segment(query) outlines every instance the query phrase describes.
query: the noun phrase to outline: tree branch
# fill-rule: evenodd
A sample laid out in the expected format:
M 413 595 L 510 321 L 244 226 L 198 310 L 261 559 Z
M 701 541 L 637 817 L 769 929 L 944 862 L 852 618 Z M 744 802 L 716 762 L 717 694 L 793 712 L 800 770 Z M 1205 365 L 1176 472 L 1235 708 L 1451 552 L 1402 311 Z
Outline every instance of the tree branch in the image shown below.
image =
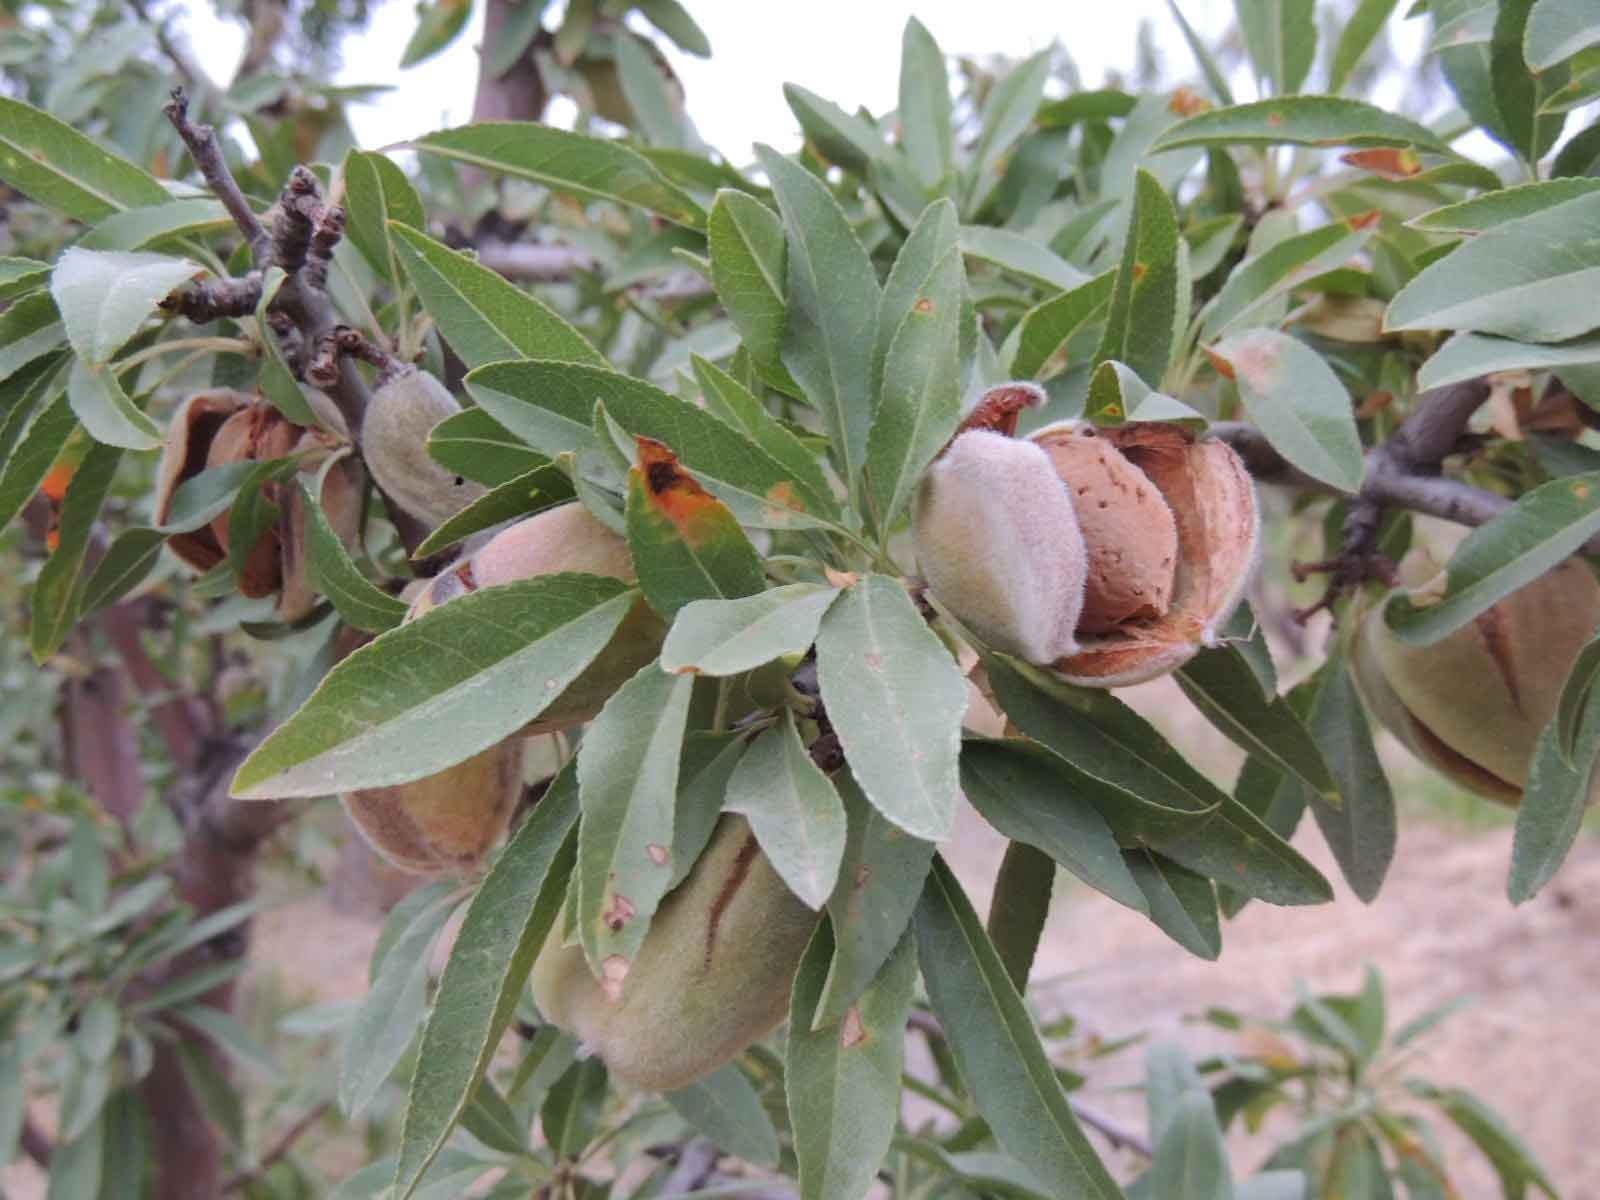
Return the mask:
M 182 88 L 175 88 L 170 102 L 163 111 L 189 150 L 197 168 L 247 241 L 258 267 L 265 266 L 270 256 L 270 241 L 267 233 L 230 172 L 212 126 L 192 124 L 188 116 L 188 100 Z
M 306 1113 L 289 1127 L 263 1156 L 253 1169 L 237 1172 L 222 1183 L 220 1190 L 223 1194 L 244 1189 L 267 1173 L 275 1164 L 286 1156 L 297 1141 L 319 1121 L 331 1108 L 332 1101 L 323 1101 Z
M 52 1161 L 55 1147 L 52 1141 L 29 1117 L 25 1117 L 20 1134 L 20 1143 L 23 1150 L 38 1166 L 48 1171 Z

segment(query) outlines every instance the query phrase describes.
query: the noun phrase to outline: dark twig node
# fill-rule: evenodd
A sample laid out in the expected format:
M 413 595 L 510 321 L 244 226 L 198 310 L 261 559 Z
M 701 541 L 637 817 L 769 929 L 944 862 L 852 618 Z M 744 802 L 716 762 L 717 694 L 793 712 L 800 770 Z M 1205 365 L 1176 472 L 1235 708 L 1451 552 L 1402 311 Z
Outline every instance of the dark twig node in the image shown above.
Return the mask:
M 260 271 L 252 271 L 242 277 L 214 279 L 191 285 L 174 293 L 159 303 L 164 311 L 180 315 L 197 324 L 204 324 L 223 318 L 240 318 L 254 313 L 262 296 L 263 283 Z

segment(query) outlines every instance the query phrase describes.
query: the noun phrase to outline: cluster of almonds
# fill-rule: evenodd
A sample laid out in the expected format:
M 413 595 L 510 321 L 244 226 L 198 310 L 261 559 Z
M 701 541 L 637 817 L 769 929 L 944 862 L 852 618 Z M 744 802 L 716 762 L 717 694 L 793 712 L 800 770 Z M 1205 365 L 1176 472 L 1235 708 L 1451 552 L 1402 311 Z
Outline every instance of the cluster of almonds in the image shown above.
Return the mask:
M 1260 525 L 1253 484 L 1237 453 L 1220 441 L 1201 439 L 1172 423 L 1138 422 L 1103 429 L 1081 421 L 1056 424 L 1017 439 L 1014 408 L 996 428 L 966 428 L 929 469 L 920 485 L 913 522 L 919 565 L 934 598 L 986 645 L 1045 668 L 1074 685 L 1109 688 L 1138 683 L 1172 671 L 1217 638 L 1243 595 L 1256 559 Z

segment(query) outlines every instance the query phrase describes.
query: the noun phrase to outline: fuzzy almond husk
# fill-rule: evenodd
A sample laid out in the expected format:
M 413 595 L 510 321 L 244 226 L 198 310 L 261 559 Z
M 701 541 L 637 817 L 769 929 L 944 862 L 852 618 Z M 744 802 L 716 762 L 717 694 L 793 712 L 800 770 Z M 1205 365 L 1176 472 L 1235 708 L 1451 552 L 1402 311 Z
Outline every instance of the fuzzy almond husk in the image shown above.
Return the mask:
M 1357 683 L 1373 714 L 1423 760 L 1469 789 L 1507 803 L 1519 802 L 1537 739 L 1556 712 L 1568 670 L 1600 622 L 1600 584 L 1587 566 L 1575 559 L 1563 563 L 1494 605 L 1467 625 L 1426 648 L 1408 645 L 1392 633 L 1383 617 L 1387 602 L 1374 606 L 1362 622 L 1355 660 Z
M 787 886 L 768 862 L 745 819 L 724 815 L 690 874 L 661 904 L 633 963 L 608 965 L 604 984 L 591 973 L 581 946 L 563 946 L 563 921 L 557 920 L 532 970 L 533 993 L 541 1013 L 601 1056 L 611 1074 L 643 1088 L 665 1091 L 683 1087 L 711 1073 L 777 1025 L 786 1014 L 795 971 L 819 918 Z
M 174 494 L 179 486 L 206 468 L 212 443 L 225 423 L 253 401 L 250 395 L 229 389 L 217 389 L 191 394 L 175 411 L 169 423 L 157 474 L 154 520 L 159 525 L 168 521 Z M 169 536 L 167 545 L 185 563 L 201 571 L 209 570 L 222 560 L 225 554 L 222 544 L 209 525 L 193 531 Z
M 502 836 L 522 790 L 523 739 L 515 735 L 438 774 L 401 785 L 351 792 L 341 797 L 347 815 L 369 845 L 386 860 L 403 870 L 422 875 L 466 874 L 472 871 Z
M 1044 429 L 1031 439 L 1048 453 L 1057 474 L 1070 490 L 1088 558 L 1083 606 L 1077 629 L 1080 634 L 1111 633 L 1131 622 L 1149 622 L 1164 616 L 1171 605 L 1178 547 L 1176 523 L 1170 508 L 1152 482 L 1090 423 Z
M 212 468 L 243 461 L 266 461 L 287 456 L 295 451 L 304 430 L 288 421 L 276 408 L 262 400 L 256 400 L 227 419 L 212 440 L 205 465 Z M 238 576 L 241 594 L 256 599 L 279 593 L 284 579 L 282 559 L 284 532 L 280 523 L 263 531 L 247 556 Z M 225 510 L 210 523 L 219 545 L 229 548 L 230 513 Z M 266 483 L 261 490 L 264 499 L 283 508 L 284 490 L 282 483 Z
M 1080 637 L 1080 650 L 1055 661 L 1051 668 L 1066 681 L 1080 686 L 1117 687 L 1143 682 L 1175 670 L 1205 646 L 1216 644 L 1220 630 L 1244 596 L 1256 559 L 1261 526 L 1253 482 L 1238 455 L 1221 441 L 1202 440 L 1172 423 L 1136 422 L 1099 431 L 1158 489 L 1175 521 L 1178 553 L 1170 607 L 1159 619 L 1131 622 L 1113 633 Z
M 1035 663 L 1049 663 L 1077 649 L 1075 635 L 1083 605 L 1088 558 L 1073 501 L 1043 448 L 984 428 L 961 433 L 927 471 L 918 487 L 912 525 L 919 567 L 934 597 L 987 644 Z
M 596 574 L 633 582 L 635 575 L 627 542 L 598 521 L 578 502 L 568 502 L 518 521 L 494 536 L 469 559 L 436 576 L 412 602 L 406 620 L 412 620 L 458 596 L 482 588 L 563 572 Z M 562 731 L 593 719 L 615 689 L 658 655 L 666 627 L 641 596 L 635 601 L 610 641 L 595 659 L 522 733 L 529 735 Z
M 383 493 L 417 520 L 436 527 L 485 493 L 483 485 L 452 473 L 427 452 L 427 437 L 436 425 L 461 411 L 460 405 L 441 382 L 427 372 L 404 365 L 374 391 L 362 422 L 362 453 L 367 466 Z

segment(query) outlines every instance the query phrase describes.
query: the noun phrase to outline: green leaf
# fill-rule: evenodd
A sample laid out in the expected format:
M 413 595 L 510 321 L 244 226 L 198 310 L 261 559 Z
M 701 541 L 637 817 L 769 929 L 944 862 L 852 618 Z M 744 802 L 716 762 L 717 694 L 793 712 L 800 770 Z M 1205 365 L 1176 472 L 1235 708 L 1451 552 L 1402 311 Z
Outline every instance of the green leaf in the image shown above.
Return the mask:
M 10 98 L 0 98 L 0 179 L 41 203 L 79 221 L 92 222 L 121 210 L 161 204 L 171 199 L 166 188 L 152 176 L 126 159 L 116 156 L 66 124 L 32 106 Z
M 428 438 L 428 451 L 435 460 L 453 472 L 493 487 L 509 483 L 548 464 L 549 458 L 533 450 L 503 427 L 481 408 L 473 407 L 447 418 L 434 427 Z
M 1315 0 L 1235 0 L 1235 10 L 1244 41 L 1258 78 L 1270 81 L 1276 94 L 1287 94 L 1299 91 L 1315 58 L 1317 28 L 1314 16 Z
M 913 15 L 903 29 L 898 111 L 901 144 L 918 178 L 929 189 L 940 188 L 954 173 L 954 146 L 952 106 L 944 55 L 931 32 Z
M 1097 809 L 1079 797 L 1074 776 L 1057 765 L 1057 759 L 1020 741 L 989 741 L 968 739 L 962 746 L 961 777 L 964 795 L 985 820 L 1007 838 L 1039 849 L 1088 885 L 1137 912 L 1148 913 L 1144 895 L 1128 871 L 1113 833 Z
M 1583 717 L 1583 724 L 1570 754 L 1562 752 L 1559 723 L 1553 722 L 1542 731 L 1535 747 L 1526 787 L 1517 810 L 1507 895 L 1513 904 L 1520 904 L 1536 895 L 1552 879 L 1576 841 L 1594 786 L 1594 768 L 1600 753 L 1600 708 L 1591 692 Z
M 1209 342 L 1248 322 L 1277 326 L 1278 321 L 1260 312 L 1263 308 L 1314 278 L 1349 262 L 1375 232 L 1373 224 L 1351 220 L 1333 222 L 1304 234 L 1290 237 L 1239 263 L 1205 311 L 1200 340 Z
M 808 945 L 794 981 L 785 1062 L 785 1084 L 797 1158 L 801 1200 L 861 1200 L 869 1191 L 891 1142 L 899 1111 L 905 1027 L 917 971 L 917 954 L 908 933 L 861 997 L 838 1021 L 818 1028 L 816 1018 L 834 948 L 830 922 L 822 922 Z
M 564 471 L 545 460 L 540 465 L 495 486 L 433 530 L 411 555 L 413 561 L 422 561 L 476 533 L 507 521 L 533 514 L 569 501 L 574 495 L 572 480 Z
M 467 391 L 502 425 L 550 458 L 595 447 L 591 417 L 597 400 L 604 404 L 608 416 L 630 435 L 648 437 L 666 444 L 686 467 L 733 510 L 741 524 L 764 528 L 803 528 L 836 518 L 839 508 L 831 495 L 819 495 L 750 439 L 701 408 L 645 382 L 607 370 L 570 363 L 524 361 L 489 364 L 468 374 Z
M 629 469 L 626 509 L 627 539 L 642 590 L 654 609 L 669 622 L 684 605 L 696 600 L 740 598 L 762 592 L 766 582 L 760 557 L 728 507 L 703 488 L 661 444 L 640 439 L 640 465 Z
M 96 520 L 112 486 L 124 452 L 119 448 L 96 443 L 91 445 L 72 476 L 63 500 L 58 529 L 59 541 L 37 576 L 32 594 L 30 642 L 35 661 L 41 664 L 60 648 L 78 618 L 85 577 L 85 559 Z
M 51 1160 L 46 1200 L 94 1200 L 99 1195 L 102 1181 L 105 1121 L 98 1116 L 75 1136 L 56 1147 Z M 0 107 L 0 118 L 4 118 L 5 110 Z
M 1124 852 L 1126 865 L 1145 898 L 1148 914 L 1155 925 L 1180 945 L 1202 959 L 1215 962 L 1221 952 L 1221 937 L 1216 892 L 1211 880 L 1147 849 L 1135 849 Z
M 1356 10 L 1347 20 L 1341 33 L 1331 61 L 1328 91 L 1336 93 L 1342 90 L 1356 67 L 1376 39 L 1397 6 L 1399 0 L 1362 0 Z
M 1561 204 L 1600 191 L 1600 179 L 1581 177 L 1566 179 L 1553 179 L 1501 189 L 1457 203 L 1435 208 L 1408 221 L 1409 227 L 1445 233 L 1482 233 L 1511 221 L 1534 215 Z
M 1152 390 L 1125 364 L 1109 359 L 1097 367 L 1091 377 L 1085 413 L 1090 420 L 1100 424 L 1116 424 L 1126 421 L 1163 421 L 1182 422 L 1197 432 L 1203 432 L 1209 423 L 1203 415 L 1168 394 Z
M 1292 96 L 1259 101 L 1204 112 L 1179 122 L 1158 137 L 1150 150 L 1157 152 L 1192 146 L 1297 144 L 1311 146 L 1411 146 L 1446 153 L 1448 148 L 1429 130 L 1416 122 L 1361 101 L 1322 96 Z
M 168 520 L 157 528 L 165 534 L 193 532 L 229 510 L 244 483 L 256 474 L 262 464 L 255 460 L 241 460 L 205 470 L 183 482 L 175 491 L 168 507 Z M 277 466 L 289 460 L 270 460 Z
M 1560 372 L 1563 367 L 1600 365 L 1600 336 L 1593 335 L 1568 342 L 1552 344 L 1537 344 L 1471 333 L 1453 335 L 1422 367 L 1417 376 L 1418 391 L 1443 387 L 1499 372 L 1519 370 Z
M 886 159 L 892 152 L 875 126 L 867 119 L 844 111 L 835 104 L 796 84 L 785 83 L 782 90 L 785 100 L 799 123 L 808 141 L 821 157 L 846 169 L 864 171 L 870 161 Z
M 470 368 L 509 359 L 532 358 L 606 366 L 605 360 L 582 335 L 550 307 L 467 256 L 398 221 L 390 220 L 386 225 L 394 250 L 413 286 L 447 342 Z
M 1376 897 L 1393 857 L 1397 833 L 1394 799 L 1373 743 L 1371 731 L 1342 654 L 1331 655 L 1319 674 L 1296 688 L 1295 707 L 1304 712 L 1307 727 L 1333 770 L 1338 786 L 1338 802 L 1308 788 L 1304 796 L 1347 882 L 1358 897 L 1369 903 Z
M 986 930 L 1018 994 L 1025 994 L 1028 980 L 1050 909 L 1056 865 L 1049 855 L 1024 842 L 1014 840 L 1009 842 L 995 879 Z
M 425 228 L 426 218 L 418 194 L 402 170 L 383 154 L 352 150 L 346 155 L 341 171 L 345 187 L 345 207 L 348 214 L 347 236 L 378 275 L 392 285 L 403 281 L 391 241 L 389 220 L 414 229 Z
M 1535 1186 L 1552 1200 L 1557 1196 L 1556 1189 L 1533 1154 L 1506 1124 L 1501 1116 L 1476 1096 L 1460 1088 L 1441 1089 L 1433 1086 L 1412 1084 L 1412 1090 L 1439 1107 L 1491 1162 L 1506 1196 L 1522 1196 L 1529 1185 Z
M 968 702 L 964 677 L 948 650 L 928 626 L 897 579 L 870 574 L 847 589 L 823 618 L 817 641 L 818 672 L 822 698 L 855 777 L 875 807 L 907 833 L 934 841 L 950 836 L 959 792 L 957 773 L 961 722 Z
M 632 125 L 649 145 L 658 147 L 687 148 L 690 142 L 682 115 L 681 93 L 670 92 L 661 69 L 656 63 L 646 42 L 637 36 L 620 29 L 610 40 L 619 84 L 633 114 Z
M 377 587 L 362 574 L 332 526 L 321 506 L 302 482 L 300 502 L 306 511 L 306 530 L 307 574 L 314 588 L 330 600 L 342 619 L 351 626 L 375 634 L 397 627 L 403 619 L 408 607 L 406 603 Z
M 1524 33 L 1524 51 L 1528 66 L 1537 73 L 1567 59 L 1587 47 L 1600 44 L 1600 13 L 1586 0 L 1537 0 L 1528 15 Z
M 1090 277 L 1057 255 L 1046 246 L 1028 237 L 1008 230 L 988 226 L 968 225 L 960 229 L 960 246 L 963 254 L 980 259 L 1052 290 L 1069 291 L 1087 282 Z
M 834 457 L 853 494 L 865 456 L 874 403 L 868 389 L 880 294 L 875 271 L 852 226 L 824 184 L 803 168 L 768 147 L 757 146 L 757 154 L 773 188 L 783 216 L 787 242 L 786 283 L 788 310 L 782 346 L 782 361 L 823 417 Z
M 1394 631 L 1408 644 L 1424 646 L 1437 642 L 1568 557 L 1600 529 L 1600 472 L 1557 479 L 1526 492 L 1510 508 L 1468 534 L 1447 564 L 1447 588 L 1439 602 L 1418 609 L 1402 596 L 1391 602 L 1386 617 Z
M 1167 0 L 1168 11 L 1176 23 L 1202 71 L 1212 92 L 1222 104 L 1231 106 L 1235 101 L 1223 71 L 1208 48 L 1203 43 L 1183 14 L 1177 0 Z
M 406 922 L 391 938 L 377 973 L 347 1032 L 339 1070 L 338 1097 L 340 1111 L 348 1117 L 359 1114 L 369 1106 L 409 1048 L 426 1012 L 427 986 L 432 946 L 456 907 L 459 897 L 451 891 L 429 893 L 430 903 L 405 908 Z
M 1590 192 L 1488 230 L 1422 270 L 1392 300 L 1384 322 L 1387 330 L 1434 329 L 1467 329 L 1537 342 L 1556 342 L 1582 334 L 1600 324 L 1589 301 L 1600 275 L 1600 241 L 1578 235 L 1600 224 L 1600 192 Z
M 981 129 L 971 153 L 964 189 L 963 215 L 970 218 L 978 212 L 1000 179 L 1007 154 L 1032 124 L 1041 103 L 1049 76 L 1052 52 L 1047 48 L 1022 61 L 995 84 L 983 105 Z
M 1145 844 L 1189 868 L 1273 904 L 1311 904 L 1331 899 L 1331 888 L 1321 874 L 1246 808 L 1219 790 L 1143 719 L 1107 691 L 1056 685 L 1046 693 L 1036 677 L 1023 675 L 1012 661 L 993 657 L 984 661 L 1001 706 L 1020 731 L 1053 752 L 1078 778 L 1078 793 L 1095 806 L 1122 842 Z
M 1243 651 L 1233 644 L 1203 649 L 1173 675 L 1181 690 L 1212 725 L 1249 754 L 1295 776 L 1316 791 L 1337 798 L 1338 787 L 1320 747 L 1288 703 L 1278 696 L 1267 696 Z
M 1038 305 L 1026 312 L 1018 326 L 1017 345 L 1010 372 L 1017 378 L 1039 378 L 1051 361 L 1072 336 L 1106 306 L 1112 295 L 1119 273 L 1109 269 L 1088 282 Z
M 136 451 L 150 450 L 162 445 L 163 431 L 125 393 L 114 368 L 93 366 L 83 358 L 74 358 L 68 377 L 67 386 L 68 403 L 88 433 L 98 442 Z
M 707 36 L 678 0 L 642 0 L 633 5 L 634 9 L 677 45 L 685 53 L 703 58 L 711 56 L 711 45 Z
M 427 134 L 410 144 L 417 150 L 480 168 L 522 178 L 586 200 L 607 200 L 652 211 L 670 221 L 694 229 L 705 229 L 706 213 L 692 198 L 671 183 L 643 156 L 620 143 L 569 132 L 534 122 L 501 121 L 475 124 Z
M 936 858 L 913 920 L 925 984 L 968 1087 L 1000 1146 L 1024 1164 L 1053 1196 L 1117 1198 L 1122 1195 L 1083 1134 L 1021 998 L 955 878 L 941 858 Z
M 583 946 L 595 975 L 617 987 L 648 932 L 652 917 L 673 879 L 674 820 L 681 754 L 695 680 L 691 676 L 665 673 L 654 660 L 642 668 L 613 694 L 585 733 L 577 758 L 584 821 L 580 827 L 576 919 Z
M 1114 359 L 1124 363 L 1152 387 L 1158 387 L 1170 362 L 1179 334 L 1181 290 L 1187 288 L 1178 253 L 1182 244 L 1173 202 L 1155 176 L 1142 169 L 1138 171 L 1123 253 L 1109 307 L 1106 328 L 1094 360 L 1095 364 Z
M 570 766 L 557 777 L 534 810 L 512 836 L 471 901 L 442 976 L 418 1054 L 394 1177 L 399 1200 L 411 1195 L 453 1129 L 508 1024 L 528 974 L 564 900 L 575 857 L 578 792 L 575 772 Z
M 787 253 L 782 221 L 770 208 L 741 191 L 723 188 L 716 193 L 706 227 L 713 283 L 718 296 L 764 378 L 779 385 L 788 379 L 781 358 L 787 307 L 785 288 Z
M 129 251 L 141 249 L 153 243 L 185 237 L 210 237 L 234 229 L 233 223 L 220 201 L 207 197 L 175 200 L 153 206 L 136 208 L 112 214 L 99 221 L 75 245 L 86 250 Z
M 47 294 L 28 295 L 7 308 L 0 316 L 0 380 L 9 379 L 17 372 L 58 347 L 65 341 L 65 328 L 53 299 Z
M 159 530 L 136 527 L 119 532 L 84 584 L 80 600 L 80 614 L 86 616 L 116 602 L 144 580 L 158 561 L 166 538 Z
M 766 857 L 790 889 L 809 907 L 820 910 L 834 891 L 846 843 L 846 812 L 828 776 L 816 765 L 800 737 L 792 710 L 785 709 L 779 724 L 756 736 L 728 779 L 723 809 L 746 817 Z
M 804 485 L 808 494 L 830 496 L 831 489 L 816 457 L 790 429 L 773 417 L 752 392 L 731 375 L 697 354 L 691 354 L 691 363 L 708 408 L 727 423 L 742 431 L 788 470 L 792 478 Z
M 637 597 L 616 580 L 563 573 L 480 590 L 443 605 L 361 647 L 329 672 L 307 702 L 258 746 L 235 775 L 232 794 L 242 799 L 312 796 L 402 783 L 432 775 L 498 742 L 537 716 L 588 666 L 612 636 Z
M 829 924 L 833 932 L 834 956 L 811 1022 L 813 1030 L 838 1023 L 875 977 L 905 932 L 935 850 L 931 842 L 908 836 L 872 806 L 847 766 L 833 777 L 847 815 L 848 827 L 844 853 L 833 894 L 828 901 Z
M 400 66 L 406 68 L 423 62 L 446 49 L 461 33 L 471 15 L 473 6 L 469 0 L 424 0 L 416 7 L 418 23 L 402 54 Z
M 47 284 L 50 276 L 51 268 L 49 264 L 32 259 L 17 257 L 0 257 L 0 300 L 10 300 L 27 294 Z
M 965 285 L 953 202 L 943 200 L 929 206 L 911 232 L 891 273 L 878 316 L 879 342 L 884 348 L 881 390 L 866 446 L 868 486 L 880 529 L 887 533 L 910 498 L 926 468 L 954 434 L 960 418 L 959 322 Z
M 607 1072 L 603 1061 L 596 1055 L 573 1063 L 551 1088 L 540 1112 L 541 1127 L 550 1149 L 561 1158 L 576 1159 L 594 1139 L 599 1130 L 606 1096 Z
M 320 420 L 308 401 L 305 393 L 289 365 L 277 336 L 270 332 L 269 312 L 286 277 L 281 267 L 274 265 L 265 272 L 262 294 L 255 311 L 258 330 L 262 331 L 262 362 L 258 377 L 258 388 L 291 423 L 308 427 L 329 424 Z
M 203 270 L 188 260 L 146 253 L 90 251 L 71 246 L 60 255 L 51 276 L 51 292 L 65 324 L 69 341 L 78 354 L 92 366 L 104 365 L 136 333 L 161 300 Z
M 721 676 L 739 674 L 784 656 L 802 654 L 815 641 L 820 620 L 839 594 L 838 590 L 804 582 L 775 588 L 738 600 L 705 600 L 693 602 L 680 611 L 662 647 L 661 662 L 663 670 Z
M 1236 333 L 1207 351 L 1218 371 L 1235 380 L 1246 411 L 1270 443 L 1297 468 L 1341 491 L 1352 494 L 1359 489 L 1364 471 L 1363 451 L 1349 394 L 1325 359 L 1302 341 L 1273 329 L 1257 328 Z
M 774 1168 L 778 1166 L 780 1152 L 778 1135 L 757 1091 L 737 1065 L 729 1063 L 689 1086 L 665 1093 L 663 1097 L 681 1117 L 722 1150 L 756 1166 Z

